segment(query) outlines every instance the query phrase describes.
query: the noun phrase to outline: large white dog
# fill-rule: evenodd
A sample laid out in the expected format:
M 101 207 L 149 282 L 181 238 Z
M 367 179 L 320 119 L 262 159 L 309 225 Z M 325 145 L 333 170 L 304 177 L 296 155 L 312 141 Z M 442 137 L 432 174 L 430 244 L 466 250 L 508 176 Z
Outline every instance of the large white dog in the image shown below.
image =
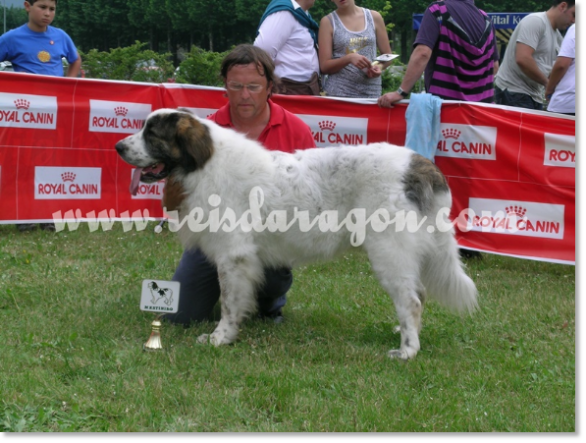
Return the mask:
M 141 170 L 141 181 L 148 183 L 167 178 L 163 201 L 166 211 L 176 215 L 176 226 L 184 248 L 200 248 L 217 266 L 221 288 L 222 318 L 212 334 L 199 337 L 198 341 L 219 345 L 234 342 L 244 319 L 255 310 L 255 291 L 263 277 L 263 267 L 293 267 L 308 261 L 331 259 L 344 250 L 360 245 L 364 248 L 380 283 L 393 299 L 400 325 L 401 348 L 389 351 L 389 356 L 402 359 L 414 358 L 420 348 L 419 335 L 425 294 L 458 311 L 471 312 L 477 307 L 477 292 L 474 283 L 463 271 L 453 230 L 447 218 L 451 205 L 451 195 L 444 176 L 433 163 L 408 149 L 384 143 L 367 145 L 308 149 L 291 154 L 267 150 L 259 144 L 232 130 L 226 129 L 181 110 L 161 109 L 149 115 L 142 130 L 118 142 L 115 147 L 123 159 Z

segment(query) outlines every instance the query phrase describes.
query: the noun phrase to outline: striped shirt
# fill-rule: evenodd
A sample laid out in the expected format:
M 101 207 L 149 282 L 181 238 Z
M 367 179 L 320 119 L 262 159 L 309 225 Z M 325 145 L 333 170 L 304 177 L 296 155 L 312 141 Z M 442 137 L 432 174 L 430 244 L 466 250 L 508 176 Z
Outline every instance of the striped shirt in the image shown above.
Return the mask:
M 476 39 L 459 24 L 449 12 L 445 1 L 438 1 L 431 4 L 428 9 L 439 25 L 439 35 L 433 49 L 433 53 L 429 68 L 426 72 L 426 91 L 447 100 L 456 100 L 478 102 L 494 102 L 494 88 L 493 81 L 494 63 L 498 58 L 494 29 L 491 21 L 485 12 L 475 8 L 481 15 L 484 23 Z

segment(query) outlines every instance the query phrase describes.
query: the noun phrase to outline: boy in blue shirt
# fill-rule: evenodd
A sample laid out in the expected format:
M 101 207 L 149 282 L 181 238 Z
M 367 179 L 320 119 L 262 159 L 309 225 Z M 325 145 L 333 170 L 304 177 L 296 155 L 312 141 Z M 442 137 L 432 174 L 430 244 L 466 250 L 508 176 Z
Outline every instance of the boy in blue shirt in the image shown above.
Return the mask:
M 30 19 L 27 23 L 0 36 L 0 61 L 10 61 L 16 72 L 22 72 L 58 76 L 64 76 L 62 61 L 63 56 L 68 61 L 69 66 L 66 76 L 75 77 L 79 74 L 81 66 L 81 59 L 71 38 L 63 30 L 50 26 L 55 17 L 57 0 L 28 0 L 23 3 Z

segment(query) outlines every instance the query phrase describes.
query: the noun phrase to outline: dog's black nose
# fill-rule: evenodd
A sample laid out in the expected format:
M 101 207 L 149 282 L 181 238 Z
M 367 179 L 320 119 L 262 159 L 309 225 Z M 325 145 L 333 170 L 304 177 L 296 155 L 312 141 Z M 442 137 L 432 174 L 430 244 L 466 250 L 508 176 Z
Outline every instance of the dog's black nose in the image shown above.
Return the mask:
M 126 147 L 122 140 L 116 143 L 115 148 L 119 154 L 122 154 L 126 149 Z

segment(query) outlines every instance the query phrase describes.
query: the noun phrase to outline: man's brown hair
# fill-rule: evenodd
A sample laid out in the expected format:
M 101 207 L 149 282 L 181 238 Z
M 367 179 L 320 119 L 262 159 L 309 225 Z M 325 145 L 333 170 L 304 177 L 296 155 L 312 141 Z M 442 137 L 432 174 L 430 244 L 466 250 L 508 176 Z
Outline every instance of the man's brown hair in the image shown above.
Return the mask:
M 233 49 L 222 61 L 220 74 L 223 80 L 226 81 L 228 71 L 235 65 L 243 65 L 254 64 L 257 68 L 258 73 L 266 78 L 268 82 L 272 82 L 272 92 L 276 92 L 279 79 L 274 72 L 275 68 L 274 63 L 270 56 L 262 49 L 250 44 L 240 44 Z

